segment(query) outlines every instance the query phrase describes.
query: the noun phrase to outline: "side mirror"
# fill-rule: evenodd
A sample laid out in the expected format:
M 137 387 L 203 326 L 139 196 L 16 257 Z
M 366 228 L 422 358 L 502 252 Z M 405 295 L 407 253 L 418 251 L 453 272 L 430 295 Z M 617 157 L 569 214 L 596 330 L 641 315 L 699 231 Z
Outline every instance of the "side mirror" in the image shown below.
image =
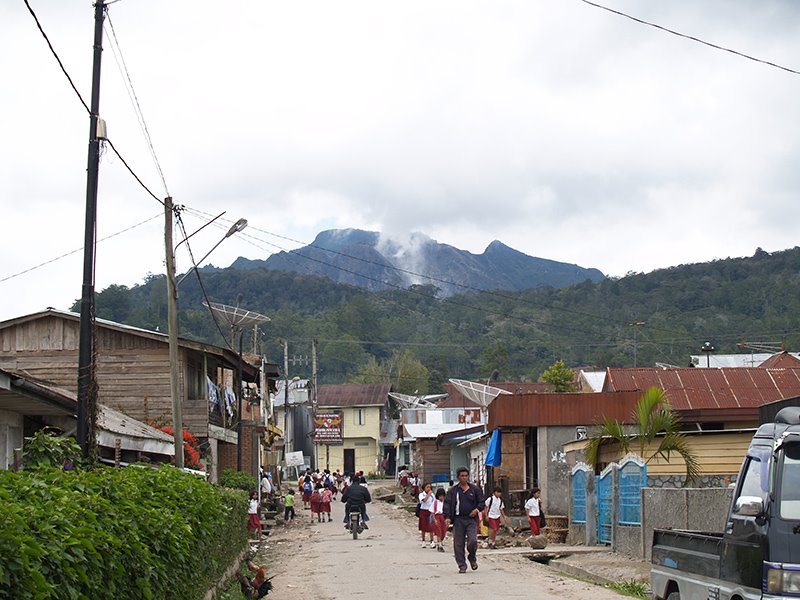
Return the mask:
M 764 510 L 764 502 L 760 497 L 752 496 L 741 496 L 736 500 L 733 511 L 737 515 L 742 516 L 757 517 L 763 514 Z

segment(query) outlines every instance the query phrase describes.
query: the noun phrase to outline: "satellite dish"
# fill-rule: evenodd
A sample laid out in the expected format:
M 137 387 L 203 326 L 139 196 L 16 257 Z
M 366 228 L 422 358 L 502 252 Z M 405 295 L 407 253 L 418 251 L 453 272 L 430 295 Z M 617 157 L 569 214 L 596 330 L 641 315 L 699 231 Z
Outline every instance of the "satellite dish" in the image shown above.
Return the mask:
M 449 382 L 454 385 L 459 392 L 475 403 L 485 408 L 487 408 L 496 397 L 502 394 L 511 395 L 511 392 L 498 388 L 466 380 L 453 379 L 449 379 Z
M 212 312 L 223 320 L 232 327 L 247 327 L 255 325 L 259 325 L 270 321 L 270 317 L 236 306 L 232 306 L 216 303 L 209 303 L 203 302 L 203 305 L 208 307 Z
M 446 397 L 446 394 L 442 394 L 419 396 L 415 396 L 393 392 L 389 392 L 389 396 L 399 402 L 403 408 L 436 408 L 436 404 L 432 401 Z

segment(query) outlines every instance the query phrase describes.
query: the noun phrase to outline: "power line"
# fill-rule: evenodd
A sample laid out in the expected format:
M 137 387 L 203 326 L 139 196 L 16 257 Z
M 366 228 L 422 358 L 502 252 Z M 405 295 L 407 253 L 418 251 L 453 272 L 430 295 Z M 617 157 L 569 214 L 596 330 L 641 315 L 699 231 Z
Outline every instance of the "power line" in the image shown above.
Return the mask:
M 115 29 L 109 13 L 107 11 L 106 18 L 111 30 L 111 38 L 106 31 L 107 40 L 108 38 L 118 67 L 126 82 L 126 90 L 131 101 L 141 129 L 153 160 L 162 182 L 167 197 L 170 195 L 163 172 L 157 156 L 155 150 L 139 101 L 138 97 L 134 88 L 130 74 L 119 44 Z
M 179 226 L 183 234 L 185 242 L 197 279 L 210 313 L 218 331 L 227 347 L 233 352 L 235 352 L 232 347 L 226 335 L 223 331 L 216 316 L 211 308 L 211 302 L 209 298 L 193 255 L 185 226 L 181 214 L 181 209 L 176 207 L 174 213 Z
M 81 95 L 67 71 L 44 30 L 37 16 L 27 0 L 23 0 L 30 13 L 34 19 L 38 28 L 45 40 L 51 52 L 57 61 L 63 73 L 66 77 L 70 85 L 84 107 L 87 113 L 91 115 L 91 110 Z
M 83 246 L 68 252 L 16 273 L 0 278 L 0 283 L 4 282 L 22 275 L 52 263 L 83 250 Z M 160 213 L 154 216 L 116 232 L 98 240 L 97 243 L 107 240 L 129 231 L 160 217 Z
M 579 0 L 586 4 L 609 12 L 629 19 L 638 23 L 643 24 L 680 37 L 723 51 L 728 52 L 746 59 L 786 71 L 793 74 L 800 75 L 799 71 L 737 51 L 733 49 L 715 44 L 690 35 L 684 34 L 668 28 L 630 15 L 625 13 L 588 0 Z
M 164 207 L 164 201 L 155 195 L 142 181 L 116 149 L 110 139 L 106 138 L 105 141 L 108 143 L 112 150 L 116 155 L 122 162 L 129 172 L 145 191 L 160 204 Z

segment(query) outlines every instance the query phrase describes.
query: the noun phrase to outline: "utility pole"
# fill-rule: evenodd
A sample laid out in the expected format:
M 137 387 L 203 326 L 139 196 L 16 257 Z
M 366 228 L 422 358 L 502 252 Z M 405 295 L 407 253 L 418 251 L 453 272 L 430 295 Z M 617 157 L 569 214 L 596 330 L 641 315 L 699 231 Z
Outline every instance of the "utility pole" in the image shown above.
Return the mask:
M 175 257 L 173 241 L 173 204 L 171 196 L 164 199 L 165 221 L 165 247 L 167 278 L 168 304 L 168 333 L 170 372 L 170 382 L 175 460 L 175 467 L 182 470 L 184 466 L 182 407 L 179 384 L 179 364 L 177 302 L 177 293 L 175 276 Z
M 638 328 L 647 324 L 643 321 L 632 321 L 627 324 L 633 327 L 634 334 L 633 355 L 633 367 L 636 368 L 637 366 L 637 332 Z
M 312 395 L 311 399 L 312 403 L 312 418 L 316 427 L 317 403 L 317 342 L 316 338 L 312 338 L 312 372 L 311 391 Z M 318 459 L 318 450 L 316 442 L 313 444 L 314 452 L 314 464 L 315 468 L 319 468 Z M 329 468 L 328 461 L 328 447 L 326 444 L 326 469 Z
M 258 323 L 254 324 L 252 343 L 252 354 L 258 354 Z
M 283 340 L 284 352 L 284 439 L 285 453 L 292 451 L 293 441 L 293 432 L 290 436 L 289 417 L 289 396 L 288 359 L 288 340 Z
M 100 144 L 100 140 L 105 138 L 105 124 L 99 117 L 100 82 L 101 68 L 103 27 L 106 5 L 104 0 L 95 0 L 95 18 L 92 83 L 87 175 L 83 278 L 81 299 L 77 399 L 77 438 L 84 457 L 88 457 L 95 442 L 96 410 L 96 402 L 97 390 L 94 365 L 95 303 L 95 253 Z
M 237 471 L 241 471 L 242 465 L 242 413 L 243 375 L 243 356 L 242 358 L 244 328 L 240 326 L 239 337 L 238 368 L 237 369 L 237 384 L 238 388 L 237 397 L 238 410 L 237 433 Z

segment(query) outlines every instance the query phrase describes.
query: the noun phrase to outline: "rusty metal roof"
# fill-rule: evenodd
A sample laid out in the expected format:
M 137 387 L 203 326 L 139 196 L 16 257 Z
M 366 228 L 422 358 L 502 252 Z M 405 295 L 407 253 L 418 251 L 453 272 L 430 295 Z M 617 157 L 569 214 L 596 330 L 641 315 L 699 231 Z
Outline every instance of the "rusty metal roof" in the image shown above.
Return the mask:
M 330 384 L 318 386 L 317 405 L 321 407 L 375 406 L 381 406 L 386 404 L 392 386 L 388 384 Z
M 651 387 L 658 387 L 665 391 L 673 408 L 680 411 L 693 411 L 715 409 L 754 409 L 768 402 L 800 395 L 800 368 L 783 368 L 740 367 L 732 368 L 619 369 L 608 368 L 604 391 L 643 391 Z
M 492 382 L 491 386 L 516 394 L 523 394 L 551 392 L 554 388 L 552 384 L 533 382 Z M 480 406 L 467 398 L 451 383 L 447 383 L 442 385 L 447 393 L 447 397 L 437 403 L 437 408 L 461 408 L 465 406 L 469 408 Z
M 774 354 L 760 364 L 759 363 L 759 368 L 800 368 L 800 358 L 787 352 L 782 352 Z
M 568 393 L 545 393 L 502 395 L 495 399 L 488 407 L 488 430 L 498 427 L 528 427 L 589 425 L 599 422 L 604 417 L 630 424 L 632 412 L 641 394 L 640 390 L 626 392 Z

